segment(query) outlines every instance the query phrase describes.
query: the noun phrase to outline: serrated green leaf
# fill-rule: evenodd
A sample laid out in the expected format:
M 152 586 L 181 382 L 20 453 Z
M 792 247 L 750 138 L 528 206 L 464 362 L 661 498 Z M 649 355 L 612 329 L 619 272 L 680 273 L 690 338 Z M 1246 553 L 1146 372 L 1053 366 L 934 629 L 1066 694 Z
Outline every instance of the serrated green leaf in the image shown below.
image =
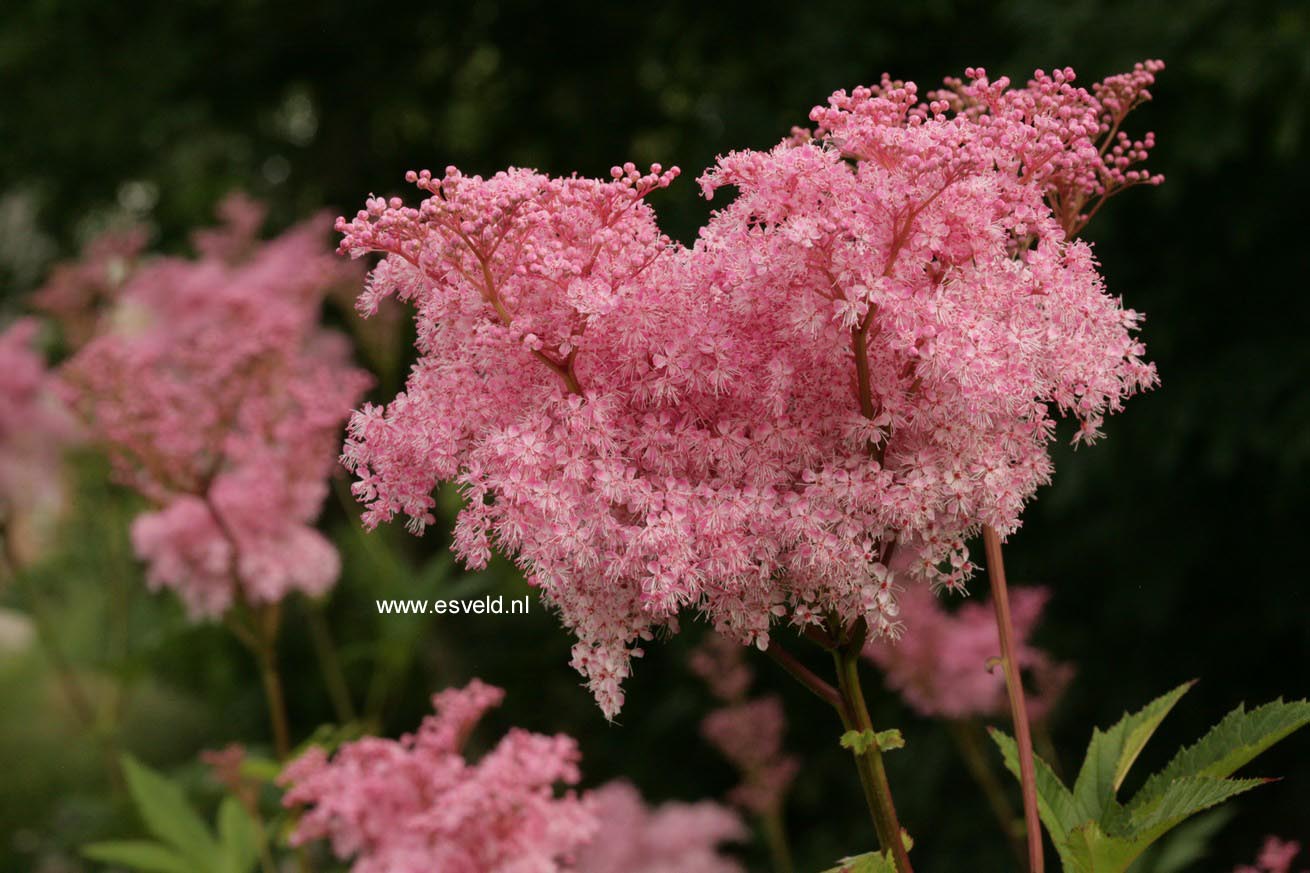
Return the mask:
M 1234 812 L 1232 806 L 1214 809 L 1181 824 L 1152 846 L 1131 865 L 1129 873 L 1182 873 L 1193 868 L 1207 856 L 1212 839 L 1233 818 Z
M 146 873 L 196 873 L 193 864 L 176 851 L 156 842 L 142 840 L 138 841 L 116 841 L 95 843 L 84 846 L 80 852 L 90 860 L 108 864 L 126 867 Z
M 1148 804 L 1177 779 L 1193 776 L 1227 777 L 1274 744 L 1310 722 L 1310 701 L 1296 701 L 1289 703 L 1278 700 L 1247 712 L 1243 704 L 1231 712 L 1195 744 L 1180 751 L 1166 767 L 1147 781 L 1132 803 L 1136 808 Z
M 1040 818 L 1057 845 L 1067 838 L 1070 831 L 1088 821 L 1071 793 L 1049 766 L 1038 756 L 1034 755 L 1034 767 L 1038 800 L 1038 810 Z M 1020 771 L 1017 745 L 1013 739 L 1002 731 L 991 727 L 989 733 L 1001 752 L 1006 767 L 1016 778 L 1020 779 Z
M 132 799 L 143 821 L 150 833 L 175 850 L 191 863 L 190 873 L 212 870 L 214 861 L 218 854 L 217 844 L 211 832 L 187 801 L 181 789 L 162 775 L 142 764 L 128 754 L 122 757 L 123 770 Z
M 220 805 L 218 815 L 218 832 L 224 873 L 249 873 L 254 867 L 258 859 L 258 847 L 259 835 L 257 826 L 249 814 L 234 797 L 227 796 Z
M 857 731 L 849 730 L 842 734 L 839 740 L 841 747 L 852 751 L 856 754 L 862 754 L 877 741 L 872 730 Z
M 1096 821 L 1090 821 L 1070 831 L 1068 840 L 1060 846 L 1061 860 L 1066 873 L 1118 873 L 1125 870 L 1146 847 L 1126 840 L 1107 836 Z
M 1158 698 L 1136 713 L 1126 714 L 1113 726 L 1106 731 L 1095 729 L 1084 760 L 1074 784 L 1073 795 L 1087 819 L 1100 821 L 1116 807 L 1115 796 L 1130 768 L 1159 725 L 1193 683 L 1187 683 Z
M 875 738 L 877 745 L 880 750 L 885 752 L 905 747 L 905 741 L 900 731 L 896 729 L 889 729 L 875 733 Z
M 1265 779 L 1224 779 L 1207 776 L 1197 776 L 1178 779 L 1172 782 L 1147 804 L 1131 804 L 1119 821 L 1113 823 L 1114 831 L 1139 839 L 1146 838 L 1151 843 L 1187 818 L 1237 795 L 1266 783 Z
M 1134 815 L 1124 810 L 1110 828 L 1103 828 L 1098 822 L 1090 822 L 1074 829 L 1061 849 L 1061 856 L 1066 866 L 1081 873 L 1122 873 L 1157 840 L 1187 818 L 1261 784 L 1264 780 L 1230 780 L 1207 777 L 1193 777 L 1172 783 L 1159 805 L 1144 815 Z
M 871 852 L 842 859 L 837 866 L 822 872 L 824 873 L 896 873 L 895 867 L 889 853 Z

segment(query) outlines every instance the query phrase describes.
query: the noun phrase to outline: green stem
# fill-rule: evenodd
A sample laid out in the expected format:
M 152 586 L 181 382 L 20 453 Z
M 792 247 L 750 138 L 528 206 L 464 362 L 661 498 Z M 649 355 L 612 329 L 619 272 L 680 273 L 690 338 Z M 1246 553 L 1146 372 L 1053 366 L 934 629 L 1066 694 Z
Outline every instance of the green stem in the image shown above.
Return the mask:
M 855 754 L 857 767 L 882 851 L 890 851 L 898 873 L 912 873 L 913 869 L 909 859 L 894 805 L 880 749 L 874 742 L 864 752 Z M 860 683 L 858 668 L 860 646 L 846 644 L 832 652 L 837 671 L 839 692 L 844 704 L 839 711 L 846 729 L 862 732 L 874 731 Z
M 277 661 L 276 646 L 278 618 L 276 605 L 263 608 L 255 618 L 255 638 L 254 653 L 259 665 L 261 681 L 269 712 L 276 754 L 279 761 L 285 761 L 290 755 L 290 734 L 284 690 Z
M 785 828 L 780 810 L 775 809 L 762 814 L 760 818 L 765 839 L 770 855 L 775 873 L 792 873 L 794 868 Z
M 339 655 L 321 604 L 315 601 L 311 601 L 306 604 L 311 638 L 321 673 L 339 723 L 346 724 L 356 721 L 356 713 Z
M 75 718 L 102 749 L 110 783 L 116 790 L 122 786 L 116 739 L 113 732 L 102 726 L 98 712 L 72 664 L 60 644 L 53 613 L 42 589 L 29 579 L 13 549 L 11 535 L 7 528 L 0 526 L 0 537 L 3 541 L 0 556 L 6 574 L 15 584 L 27 601 L 41 650 L 53 669 L 57 680 Z
M 992 526 L 984 526 L 984 547 L 999 635 L 1009 703 L 1015 730 L 1018 750 L 1030 873 L 1044 873 L 1042 832 L 1038 815 L 1035 770 L 1031 730 L 1026 708 L 1019 666 L 1015 656 L 1014 633 L 1009 603 L 1000 538 Z

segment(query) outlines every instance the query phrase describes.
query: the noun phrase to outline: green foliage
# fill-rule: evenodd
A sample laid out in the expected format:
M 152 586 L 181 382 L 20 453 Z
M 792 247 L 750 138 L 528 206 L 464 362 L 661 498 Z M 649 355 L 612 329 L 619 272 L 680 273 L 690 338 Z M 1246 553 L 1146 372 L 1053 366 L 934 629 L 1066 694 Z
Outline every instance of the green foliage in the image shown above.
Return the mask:
M 1129 868 L 1132 873 L 1182 873 L 1191 869 L 1206 856 L 1212 839 L 1231 819 L 1234 813 L 1232 807 L 1219 807 L 1187 821 L 1180 825 L 1142 854 Z
M 840 737 L 841 746 L 852 751 L 857 755 L 865 754 L 869 749 L 876 746 L 880 751 L 887 751 L 903 748 L 905 744 L 904 738 L 898 729 L 892 729 L 876 732 L 870 729 L 862 731 L 849 730 Z
M 151 873 L 249 873 L 257 863 L 261 836 L 257 824 L 234 797 L 224 797 L 218 812 L 216 834 L 199 816 L 177 784 L 125 754 L 122 759 L 122 768 L 133 803 L 147 829 L 157 840 L 125 840 L 94 843 L 83 847 L 83 854 L 89 859 Z
M 894 863 L 889 852 L 871 852 L 855 856 L 843 858 L 837 866 L 822 872 L 824 873 L 896 873 Z
M 1121 805 L 1116 795 L 1133 763 L 1165 717 L 1191 685 L 1187 683 L 1150 703 L 1137 713 L 1127 714 L 1108 731 L 1095 730 L 1072 790 L 1065 786 L 1044 761 L 1035 758 L 1039 816 L 1054 841 L 1066 873 L 1121 873 L 1167 833 L 1191 817 L 1268 781 L 1264 779 L 1229 779 L 1236 770 L 1281 739 L 1310 722 L 1310 703 L 1276 701 L 1248 712 L 1240 705 L 1197 743 L 1180 751 L 1166 768 L 1148 779 L 1130 801 Z M 1018 748 L 1011 737 L 994 729 L 990 733 L 1000 749 L 1007 768 L 1019 777 Z

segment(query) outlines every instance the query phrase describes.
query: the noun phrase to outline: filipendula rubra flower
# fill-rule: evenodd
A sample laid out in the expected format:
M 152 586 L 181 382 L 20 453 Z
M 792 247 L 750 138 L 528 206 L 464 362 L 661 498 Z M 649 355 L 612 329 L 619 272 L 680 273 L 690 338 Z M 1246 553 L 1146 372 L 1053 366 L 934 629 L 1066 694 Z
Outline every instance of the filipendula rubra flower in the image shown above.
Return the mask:
M 598 828 L 594 837 L 578 851 L 575 863 L 570 869 L 576 873 L 743 873 L 741 864 L 721 852 L 721 844 L 745 840 L 746 830 L 740 818 L 729 808 L 710 801 L 690 803 L 671 802 L 649 807 L 633 785 L 620 781 L 610 783 L 587 793 L 586 798 L 598 819 Z
M 351 273 L 324 248 L 322 221 L 309 221 L 266 243 L 256 239 L 257 207 L 240 199 L 225 208 L 226 227 L 197 235 L 198 259 L 162 258 L 140 267 L 121 287 L 98 332 L 62 369 L 68 396 L 111 455 L 118 476 L 158 505 L 133 521 L 132 542 L 147 566 L 150 585 L 175 591 L 195 616 L 218 616 L 240 599 L 256 605 L 275 602 L 294 590 L 319 595 L 335 582 L 340 562 L 333 546 L 311 526 L 324 500 L 340 426 L 369 383 L 367 375 L 350 364 L 347 342 L 317 324 L 322 297 L 333 284 L 351 280 Z
M 900 615 L 905 631 L 899 639 L 884 637 L 869 642 L 865 654 L 882 670 L 886 682 L 912 709 L 924 716 L 953 719 L 990 718 L 1007 712 L 1005 681 L 1002 671 L 993 668 L 1002 653 L 991 603 L 966 602 L 953 612 L 947 612 L 933 593 L 924 586 L 911 586 L 899 596 Z M 1022 671 L 1032 679 L 1032 690 L 1026 705 L 1033 719 L 1043 719 L 1072 679 L 1073 667 L 1056 661 L 1029 642 L 1050 594 L 1042 587 L 1022 587 L 1009 590 L 1015 634 L 1015 657 Z
M 471 567 L 485 563 L 493 546 L 512 556 L 577 637 L 572 659 L 608 716 L 622 706 L 621 684 L 645 640 L 694 609 L 735 641 L 766 647 L 774 623 L 867 622 L 876 634 L 896 625 L 892 550 L 911 557 L 909 575 L 958 587 L 974 569 L 963 543 L 985 523 L 1004 533 L 1016 529 L 1024 504 L 1052 473 L 1047 449 L 1060 414 L 1078 420 L 1077 440 L 1090 441 L 1125 398 L 1157 381 L 1135 333 L 1141 318 L 1107 293 L 1089 245 L 1069 237 L 1106 196 L 1155 177 L 1135 169 L 1151 142 L 1123 140 L 1103 153 L 1096 144 L 1143 98 L 1158 66 L 1152 63 L 1089 91 L 1074 86 L 1072 71 L 1041 75 L 1018 90 L 977 70 L 924 103 L 911 82 L 839 92 L 811 113 L 815 132 L 799 131 L 771 151 L 733 152 L 700 179 L 707 197 L 731 185 L 737 197 L 714 214 L 690 249 L 661 235 L 646 196 L 671 182 L 678 171 L 615 166 L 609 180 L 553 178 L 523 169 L 482 176 L 408 174 L 428 196 L 417 208 L 375 197 L 351 220 L 339 219 L 343 253 L 382 255 L 358 304 L 365 315 L 390 294 L 416 306 L 419 359 L 403 392 L 386 408 L 368 406 L 354 416 L 344 454 L 370 526 L 403 513 L 417 532 L 434 521 L 432 490 L 441 481 L 457 482 L 468 501 L 456 524 L 455 549 Z
M 332 756 L 315 746 L 287 766 L 280 780 L 288 789 L 282 801 L 289 806 L 306 806 L 292 837 L 293 844 L 326 837 L 339 859 L 352 860 L 351 873 L 553 873 L 565 870 L 576 849 L 594 836 L 598 824 L 591 808 L 570 789 L 557 795 L 556 785 L 574 786 L 579 779 L 577 743 L 566 735 L 546 736 L 514 728 L 474 763 L 465 759 L 462 747 L 480 717 L 503 699 L 503 691 L 475 680 L 463 688 L 443 691 L 433 697 L 436 714 L 425 719 L 417 731 L 398 740 L 369 737 L 342 745 Z

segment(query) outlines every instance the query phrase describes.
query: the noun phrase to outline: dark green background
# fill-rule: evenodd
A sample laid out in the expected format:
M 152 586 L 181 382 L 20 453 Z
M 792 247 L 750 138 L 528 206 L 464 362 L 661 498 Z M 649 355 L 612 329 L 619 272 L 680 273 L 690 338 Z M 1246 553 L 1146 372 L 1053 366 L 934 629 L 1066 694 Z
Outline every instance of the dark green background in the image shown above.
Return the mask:
M 721 151 L 772 145 L 834 89 L 873 81 L 884 71 L 928 85 L 974 64 L 1021 79 L 1035 67 L 1075 66 L 1086 84 L 1150 56 L 1169 63 L 1151 104 L 1130 125 L 1159 136 L 1152 167 L 1168 176 L 1163 188 L 1124 194 L 1091 229 L 1112 290 L 1148 316 L 1144 336 L 1164 384 L 1108 424 L 1108 439 L 1087 451 L 1057 450 L 1057 473 L 1008 551 L 1012 577 L 1056 589 L 1041 641 L 1080 669 L 1055 729 L 1068 766 L 1092 727 L 1188 678 L 1202 678 L 1142 760 L 1149 766 L 1237 703 L 1310 693 L 1310 613 L 1304 599 L 1306 473 L 1310 453 L 1305 232 L 1310 150 L 1310 4 L 1303 2 L 1015 2 L 667 4 L 581 3 L 137 2 L 6 0 L 0 21 L 0 306 L 16 311 L 52 256 L 69 254 L 93 230 L 129 217 L 148 220 L 163 248 L 178 248 L 229 188 L 243 188 L 271 203 L 273 227 L 325 205 L 352 212 L 368 193 L 404 193 L 404 170 L 452 164 L 487 174 L 511 162 L 557 173 L 601 174 L 621 162 L 679 164 L 688 175 L 653 201 L 673 235 L 689 241 L 708 212 L 691 179 Z M 731 774 L 695 735 L 708 700 L 682 666 L 688 638 L 649 648 L 619 725 L 607 726 L 568 670 L 566 636 L 539 610 L 531 620 L 431 620 L 423 626 L 406 686 L 387 716 L 392 731 L 413 726 L 430 689 L 477 674 L 512 691 L 496 723 L 572 731 L 582 742 L 590 782 L 628 773 L 654 798 L 710 796 L 731 785 Z M 64 597 L 78 659 L 139 677 L 171 717 L 139 716 L 135 743 L 158 763 L 182 762 L 200 746 L 264 731 L 257 687 L 244 655 L 216 629 L 189 629 L 164 598 L 137 605 L 136 656 L 115 662 L 102 649 L 94 593 L 109 565 L 96 543 L 119 542 L 114 572 L 137 573 L 121 546 L 121 525 L 104 524 L 100 540 L 75 527 L 50 584 Z M 38 692 L 0 674 L 12 691 L 0 705 L 0 759 L 18 776 L 0 791 L 0 869 L 27 870 L 35 854 L 53 858 L 81 839 L 124 826 L 83 760 L 30 724 Z M 1009 869 L 1003 844 L 938 727 L 912 718 L 879 692 L 875 720 L 904 726 L 910 747 L 889 763 L 904 822 L 919 840 L 919 868 L 932 871 Z M 871 841 L 830 715 L 759 664 L 765 682 L 789 696 L 792 747 L 807 758 L 790 817 L 803 870 Z M 1263 833 L 1310 839 L 1310 738 L 1298 736 L 1252 769 L 1289 778 L 1250 795 L 1216 842 L 1210 870 L 1252 857 Z M 409 591 L 353 545 L 332 618 L 362 682 L 377 636 L 399 633 L 370 610 L 376 593 Z M 295 721 L 303 727 L 329 714 L 295 627 L 287 641 Z M 398 530 L 375 535 L 415 566 L 444 551 L 441 531 L 415 542 Z M 99 518 L 121 494 L 84 495 L 84 515 Z M 522 585 L 501 568 L 478 584 L 516 593 Z M 326 524 L 350 542 L 345 512 L 333 505 Z

